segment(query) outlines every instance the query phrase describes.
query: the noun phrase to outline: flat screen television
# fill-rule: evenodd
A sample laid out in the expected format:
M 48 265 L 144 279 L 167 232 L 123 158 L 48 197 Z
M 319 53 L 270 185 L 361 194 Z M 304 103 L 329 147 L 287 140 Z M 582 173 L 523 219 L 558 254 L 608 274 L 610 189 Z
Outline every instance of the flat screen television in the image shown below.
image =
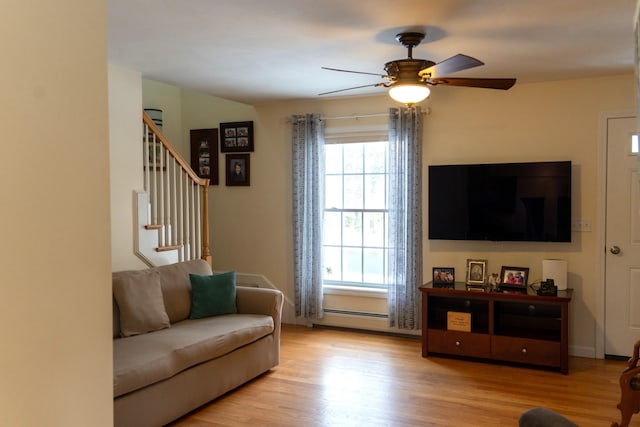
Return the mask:
M 436 240 L 469 240 L 543 242 L 571 242 L 571 161 L 555 161 L 549 162 L 450 165 L 432 165 L 428 167 L 428 238 Z

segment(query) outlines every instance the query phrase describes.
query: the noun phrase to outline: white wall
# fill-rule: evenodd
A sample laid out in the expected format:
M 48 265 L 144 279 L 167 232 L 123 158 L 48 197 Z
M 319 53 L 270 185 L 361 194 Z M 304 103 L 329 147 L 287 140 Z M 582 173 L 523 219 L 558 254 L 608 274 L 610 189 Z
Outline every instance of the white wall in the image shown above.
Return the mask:
M 184 148 L 181 136 L 181 116 L 182 112 L 181 97 L 181 89 L 177 87 L 153 80 L 142 79 L 142 100 L 143 108 L 148 109 L 150 108 L 162 110 L 163 125 L 162 129 L 163 133 L 179 152 L 183 152 Z
M 109 120 L 111 177 L 110 183 L 111 195 L 111 239 L 112 271 L 135 269 L 142 269 L 148 267 L 134 253 L 134 217 L 133 190 L 144 190 L 142 166 L 143 162 L 142 143 L 142 97 L 141 74 L 136 71 L 113 65 L 108 66 L 109 89 Z
M 4 1 L 0 22 L 2 62 L 0 69 L 0 128 L 3 140 L 3 164 L 0 170 L 2 241 L 0 248 L 0 334 L 2 338 L 0 396 L 0 426 L 112 426 L 112 342 L 110 262 L 109 171 L 107 90 L 106 1 L 27 2 L 20 0 Z

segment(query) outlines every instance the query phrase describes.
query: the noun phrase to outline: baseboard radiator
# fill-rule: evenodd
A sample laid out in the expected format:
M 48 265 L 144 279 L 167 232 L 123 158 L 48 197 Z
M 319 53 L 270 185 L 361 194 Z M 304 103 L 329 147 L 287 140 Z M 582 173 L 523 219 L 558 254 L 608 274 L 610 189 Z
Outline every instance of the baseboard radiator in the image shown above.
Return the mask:
M 366 317 L 379 318 L 388 319 L 388 314 L 382 313 L 378 313 L 358 311 L 326 308 L 323 310 L 325 314 L 336 314 L 354 316 Z

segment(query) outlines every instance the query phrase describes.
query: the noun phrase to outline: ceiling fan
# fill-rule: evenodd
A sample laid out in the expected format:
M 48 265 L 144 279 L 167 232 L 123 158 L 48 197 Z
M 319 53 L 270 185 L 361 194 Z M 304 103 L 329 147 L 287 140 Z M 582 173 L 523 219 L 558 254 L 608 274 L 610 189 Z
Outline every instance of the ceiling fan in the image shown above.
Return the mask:
M 412 51 L 424 38 L 426 34 L 419 32 L 402 32 L 395 37 L 408 51 L 408 58 L 386 62 L 384 67 L 386 74 L 381 74 L 346 70 L 326 67 L 321 67 L 327 70 L 379 76 L 388 81 L 378 83 L 325 92 L 318 95 L 326 95 L 344 91 L 369 87 L 389 87 L 389 95 L 397 101 L 408 105 L 412 105 L 425 99 L 429 96 L 430 92 L 429 86 L 443 85 L 473 87 L 507 90 L 515 84 L 516 78 L 456 78 L 448 77 L 444 75 L 483 65 L 482 61 L 460 53 L 438 63 L 429 60 L 413 59 Z

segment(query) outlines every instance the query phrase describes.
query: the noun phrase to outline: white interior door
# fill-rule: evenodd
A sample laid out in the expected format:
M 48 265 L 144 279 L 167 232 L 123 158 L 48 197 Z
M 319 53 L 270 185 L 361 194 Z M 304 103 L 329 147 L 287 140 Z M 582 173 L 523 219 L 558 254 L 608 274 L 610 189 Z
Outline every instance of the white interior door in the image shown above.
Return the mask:
M 636 124 L 636 117 L 622 117 L 607 119 L 607 158 L 605 263 L 605 355 L 630 356 L 635 342 L 640 339 L 640 185 L 638 179 L 638 162 L 637 155 L 631 151 L 631 134 L 635 132 Z

